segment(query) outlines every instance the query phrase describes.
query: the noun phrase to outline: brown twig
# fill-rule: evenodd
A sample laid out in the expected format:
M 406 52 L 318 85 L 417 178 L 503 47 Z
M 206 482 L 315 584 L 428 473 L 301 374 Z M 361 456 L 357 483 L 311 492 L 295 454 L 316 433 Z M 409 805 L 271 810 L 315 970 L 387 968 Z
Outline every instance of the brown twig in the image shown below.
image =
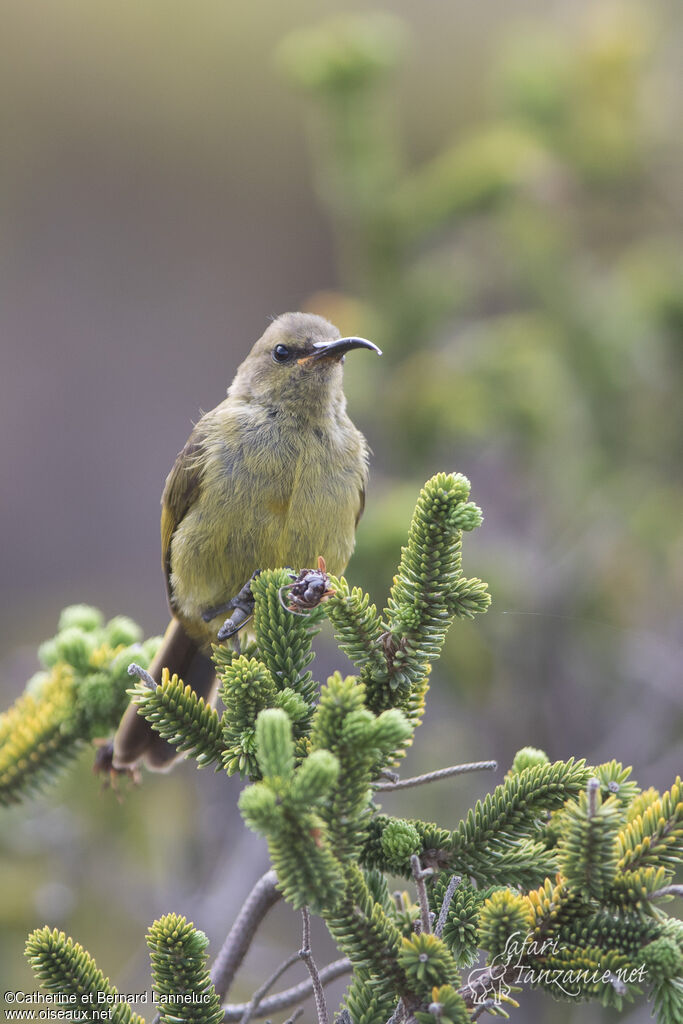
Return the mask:
M 659 889 L 651 893 L 648 898 L 651 899 L 659 898 L 668 895 L 676 895 L 683 896 L 683 884 L 670 884 Z
M 310 912 L 307 907 L 303 907 L 302 912 L 303 932 L 302 947 L 298 955 L 305 963 L 310 976 L 314 994 L 318 1019 L 318 1024 L 328 1024 L 328 1016 L 324 991 L 318 970 L 312 955 L 311 944 Z
M 158 684 L 157 683 L 148 671 L 132 661 L 129 665 L 127 671 L 129 676 L 134 676 L 141 680 L 149 689 L 156 690 Z
M 304 1007 L 298 1007 L 294 1012 L 283 1024 L 295 1024 L 295 1021 L 302 1015 L 304 1011 Z
M 414 787 L 453 776 L 481 770 L 497 770 L 497 761 L 483 761 L 462 764 L 449 767 L 406 779 L 397 781 L 379 782 L 374 784 L 374 789 L 378 791 L 392 791 Z
M 423 869 L 418 856 L 414 854 L 410 858 L 413 877 L 415 881 L 420 909 L 421 930 L 423 934 L 427 934 L 431 932 L 432 920 L 425 881 L 426 877 L 431 877 L 434 873 L 432 868 Z
M 240 1024 L 248 1024 L 258 1008 L 263 998 L 276 982 L 292 965 L 298 961 L 300 954 L 298 952 L 291 955 L 284 961 L 278 967 L 254 993 L 250 1001 L 247 1005 L 240 1020 Z
M 470 980 L 458 990 L 470 1010 L 474 1010 L 477 1015 L 484 1009 L 497 1002 L 496 998 L 490 994 L 502 989 L 509 989 L 517 975 L 519 968 L 516 964 L 503 966 L 499 964 L 480 970 L 476 970 L 476 980 Z
M 262 1000 L 252 1016 L 261 1018 L 289 1007 L 309 997 L 314 992 L 310 977 L 298 984 Z M 321 984 L 324 985 L 352 971 L 352 965 L 350 959 L 344 958 L 327 965 L 318 972 Z M 224 1024 L 233 1024 L 240 1021 L 248 1004 L 230 1004 L 224 1007 L 224 1013 L 223 1020 Z
M 247 897 L 214 962 L 211 972 L 211 978 L 220 1000 L 224 999 L 257 930 L 267 913 L 281 897 L 281 893 L 276 889 L 277 877 L 275 871 L 269 870 L 258 880 Z

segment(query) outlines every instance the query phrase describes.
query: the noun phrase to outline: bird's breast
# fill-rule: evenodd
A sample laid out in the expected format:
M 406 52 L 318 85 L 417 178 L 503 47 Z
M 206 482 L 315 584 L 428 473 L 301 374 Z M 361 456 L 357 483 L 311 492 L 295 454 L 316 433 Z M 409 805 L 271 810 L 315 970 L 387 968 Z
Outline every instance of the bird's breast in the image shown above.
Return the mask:
M 250 423 L 215 434 L 207 440 L 207 465 L 200 499 L 179 525 L 173 537 L 171 555 L 172 587 L 183 617 L 197 621 L 205 607 L 213 607 L 233 597 L 256 569 L 288 566 L 296 570 L 315 566 L 318 555 L 323 555 L 330 571 L 337 574 L 344 570 L 353 548 L 360 493 L 365 479 L 365 448 L 361 436 L 349 422 L 350 430 L 303 429 L 278 417 Z

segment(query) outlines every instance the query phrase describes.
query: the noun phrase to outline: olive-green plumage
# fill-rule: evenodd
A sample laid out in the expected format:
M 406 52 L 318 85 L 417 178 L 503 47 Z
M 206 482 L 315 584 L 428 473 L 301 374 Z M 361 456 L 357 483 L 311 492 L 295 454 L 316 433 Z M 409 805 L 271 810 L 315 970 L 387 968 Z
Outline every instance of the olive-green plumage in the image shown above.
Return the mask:
M 313 314 L 287 313 L 273 321 L 239 368 L 223 402 L 199 420 L 169 474 L 162 497 L 161 535 L 163 564 L 170 607 L 174 616 L 150 671 L 156 680 L 165 666 L 206 697 L 213 687 L 214 673 L 207 655 L 226 616 L 223 608 L 257 569 L 291 566 L 296 569 L 314 566 L 320 554 L 333 574 L 342 573 L 353 550 L 356 526 L 363 509 L 368 454 L 365 440 L 347 416 L 342 385 L 342 358 L 351 348 L 377 348 L 360 338 L 341 339 L 336 327 Z M 119 768 L 144 758 L 151 767 L 166 768 L 176 754 L 130 706 L 115 737 L 115 763 Z M 221 608 L 207 623 L 205 613 Z

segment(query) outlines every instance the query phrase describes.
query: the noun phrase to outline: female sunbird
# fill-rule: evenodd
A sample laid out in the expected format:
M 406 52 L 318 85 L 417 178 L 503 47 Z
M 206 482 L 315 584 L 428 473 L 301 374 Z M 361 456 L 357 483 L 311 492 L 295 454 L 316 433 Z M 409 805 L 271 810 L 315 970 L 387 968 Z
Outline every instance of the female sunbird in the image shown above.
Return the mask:
M 168 599 L 173 617 L 149 672 L 157 682 L 165 666 L 203 697 L 212 695 L 215 674 L 209 651 L 225 618 L 225 608 L 256 570 L 289 566 L 298 569 L 314 565 L 321 554 L 330 572 L 338 574 L 344 570 L 354 547 L 356 527 L 363 510 L 368 460 L 367 442 L 348 417 L 342 385 L 342 364 L 345 353 L 359 347 L 381 352 L 373 343 L 358 337 L 341 338 L 338 329 L 318 315 L 286 312 L 272 322 L 238 369 L 224 401 L 200 419 L 168 475 L 162 497 L 161 534 L 162 556 Z M 143 760 L 151 768 L 162 771 L 174 761 L 178 751 L 158 735 L 132 704 L 124 715 L 114 740 L 114 767 L 122 768 Z

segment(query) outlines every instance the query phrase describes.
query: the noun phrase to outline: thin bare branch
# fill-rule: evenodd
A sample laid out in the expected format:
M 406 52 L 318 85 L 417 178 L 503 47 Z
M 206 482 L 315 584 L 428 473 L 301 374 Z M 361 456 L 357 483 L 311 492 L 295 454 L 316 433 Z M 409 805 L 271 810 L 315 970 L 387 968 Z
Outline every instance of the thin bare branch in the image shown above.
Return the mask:
M 283 1024 L 293 1024 L 302 1015 L 304 1011 L 304 1007 L 298 1007 L 294 1012 Z
M 253 1018 L 262 1018 L 290 1007 L 309 997 L 314 992 L 310 977 L 296 985 L 266 998 L 261 1001 L 253 1014 Z M 344 958 L 333 962 L 320 969 L 318 973 L 322 986 L 352 971 L 352 965 L 350 959 Z M 224 1013 L 223 1020 L 224 1024 L 233 1024 L 240 1021 L 249 1003 L 231 1004 L 224 1007 Z
M 375 790 L 388 792 L 417 786 L 453 776 L 481 770 L 497 770 L 497 761 L 483 761 L 462 764 L 449 767 L 406 779 L 396 781 L 378 782 L 373 785 Z
M 669 895 L 674 895 L 683 896 L 683 884 L 670 884 L 659 889 L 650 894 L 649 899 L 653 899 Z
M 400 1024 L 404 1020 L 406 1011 L 402 999 L 399 999 L 395 1011 L 386 1023 L 387 1024 Z
M 415 881 L 420 909 L 421 930 L 423 934 L 427 934 L 431 932 L 432 922 L 432 918 L 429 906 L 427 891 L 425 883 L 425 878 L 430 877 L 433 873 L 433 869 L 429 868 L 423 869 L 418 856 L 414 854 L 411 857 L 411 866 L 413 877 Z
M 311 945 L 310 913 L 308 907 L 303 907 L 302 912 L 303 934 L 302 947 L 298 955 L 305 963 L 311 979 L 315 1000 L 318 1019 L 318 1024 L 328 1024 L 328 1017 L 325 996 L 319 973 L 312 954 Z
M 487 1008 L 495 1003 L 496 999 L 491 997 L 490 992 L 503 991 L 514 982 L 518 969 L 514 964 L 503 967 L 494 964 L 490 967 L 476 972 L 476 980 L 470 980 L 458 990 L 470 1010 L 475 1010 L 476 1015 L 483 1011 L 478 1007 Z M 477 1018 L 473 1014 L 473 1019 Z
M 471 1018 L 473 1021 L 477 1020 L 482 1013 L 491 1009 L 496 1005 L 494 999 L 487 999 L 476 1006 L 471 1013 Z
M 240 1024 L 249 1024 L 249 1022 L 254 1015 L 264 997 L 277 980 L 294 964 L 299 960 L 299 952 L 293 954 L 284 961 L 278 967 L 254 993 L 240 1020 Z
M 214 962 L 211 972 L 211 979 L 220 999 L 224 999 L 257 930 L 267 913 L 282 896 L 276 888 L 277 877 L 274 871 L 270 869 L 255 884 L 243 905 Z
M 149 689 L 156 690 L 157 686 L 157 682 L 153 678 L 150 673 L 136 663 L 130 663 L 127 670 L 129 676 L 135 676 L 141 680 Z
M 449 909 L 456 889 L 461 881 L 461 876 L 455 874 L 451 876 L 441 905 L 438 918 L 434 929 L 434 933 L 437 937 L 441 937 L 445 926 Z

